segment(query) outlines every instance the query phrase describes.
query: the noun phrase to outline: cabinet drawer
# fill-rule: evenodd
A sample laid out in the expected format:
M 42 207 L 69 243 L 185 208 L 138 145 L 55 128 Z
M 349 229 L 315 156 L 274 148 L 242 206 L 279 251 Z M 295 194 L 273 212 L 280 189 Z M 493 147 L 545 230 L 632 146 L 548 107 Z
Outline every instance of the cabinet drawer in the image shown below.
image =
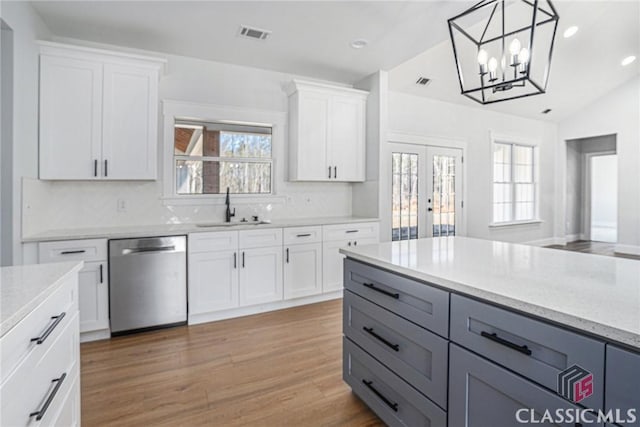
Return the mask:
M 448 337 L 449 309 L 449 293 L 422 283 L 345 258 L 344 265 L 344 284 L 345 288 L 407 319 L 444 337 Z
M 450 350 L 449 413 L 449 427 L 511 427 L 521 425 L 519 420 L 529 420 L 532 411 L 539 423 L 530 422 L 522 425 L 535 425 L 575 427 L 582 424 L 571 422 L 539 422 L 545 411 L 556 417 L 556 410 L 576 412 L 580 407 L 543 388 L 480 357 L 452 344 Z M 590 413 L 584 413 L 589 426 L 601 426 Z
M 85 261 L 103 261 L 107 260 L 107 239 L 90 239 L 88 240 L 74 240 L 50 242 L 42 242 L 38 244 L 39 260 L 40 263 L 59 262 L 80 260 Z
M 13 426 L 24 426 L 36 424 L 36 417 L 30 417 L 30 413 L 43 410 L 48 397 L 53 396 L 44 416 L 58 413 L 70 385 L 78 374 L 79 364 L 79 331 L 78 316 L 76 312 L 66 327 L 40 359 L 29 359 L 15 370 L 5 383 L 1 387 L 1 418 L 0 425 Z
M 243 249 L 276 246 L 282 246 L 283 242 L 283 230 L 280 228 L 274 228 L 272 229 L 250 230 L 244 230 L 239 232 L 239 247 Z
M 595 409 L 603 408 L 604 372 L 604 343 L 515 313 L 457 295 L 451 295 L 451 340 L 542 385 L 555 392 L 558 387 L 558 374 L 576 364 L 593 374 L 593 394 L 579 403 Z
M 322 240 L 322 226 L 315 226 L 313 227 L 296 227 L 286 228 L 283 230 L 284 244 L 287 245 L 293 244 L 312 243 L 320 243 Z
M 323 226 L 323 241 L 348 240 L 358 240 L 368 238 L 379 238 L 379 226 L 378 222 L 368 222 L 366 223 L 355 223 L 349 224 L 329 225 Z
M 49 408 L 42 420 L 42 426 L 48 426 L 73 427 L 80 426 L 80 391 L 79 376 L 71 377 L 69 376 L 64 379 L 68 383 L 63 385 L 59 391 L 61 402 L 57 407 L 55 412 Z
M 192 233 L 188 235 L 188 254 L 196 253 L 220 251 L 237 250 L 238 246 L 238 231 L 221 231 L 219 232 L 212 232 Z
M 77 276 L 71 277 L 19 323 L 0 339 L 0 355 L 2 362 L 2 369 L 0 369 L 0 383 L 4 383 L 6 379 L 20 364 L 32 359 L 37 360 L 45 354 L 78 311 L 78 281 Z M 37 337 L 43 337 L 41 344 L 30 340 Z M 63 312 L 64 316 L 59 319 L 53 319 L 54 316 L 61 316 Z M 44 338 L 46 331 L 50 331 L 48 336 Z
M 421 394 L 396 375 L 373 358 L 347 338 L 343 338 L 343 378 L 351 387 L 354 392 L 389 426 L 445 426 L 447 417 L 444 411 Z
M 640 412 L 640 395 L 638 392 L 638 386 L 640 383 L 640 354 L 634 353 L 607 344 L 606 351 L 606 385 L 605 404 L 606 410 L 620 410 L 624 417 L 629 409 L 634 409 Z M 640 426 L 640 414 L 636 412 L 636 423 L 621 424 L 625 426 Z
M 345 335 L 394 372 L 415 387 L 442 408 L 446 407 L 448 356 L 448 344 L 446 340 L 346 290 L 343 305 L 344 314 L 343 318 Z

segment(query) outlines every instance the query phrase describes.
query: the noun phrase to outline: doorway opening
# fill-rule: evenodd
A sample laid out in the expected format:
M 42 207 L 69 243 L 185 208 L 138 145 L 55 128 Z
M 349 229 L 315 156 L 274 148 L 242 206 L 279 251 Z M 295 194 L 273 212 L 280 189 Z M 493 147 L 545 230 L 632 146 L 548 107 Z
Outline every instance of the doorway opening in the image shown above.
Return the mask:
M 606 135 L 597 137 L 584 138 L 567 141 L 567 158 L 566 169 L 567 173 L 565 233 L 567 242 L 598 242 L 612 244 L 617 243 L 617 230 L 618 182 L 616 142 L 616 135 Z
M 13 30 L 0 18 L 0 100 L 0 212 L 0 266 L 13 265 L 13 252 L 14 230 L 13 223 L 14 219 L 13 186 L 14 182 L 13 175 L 13 58 Z

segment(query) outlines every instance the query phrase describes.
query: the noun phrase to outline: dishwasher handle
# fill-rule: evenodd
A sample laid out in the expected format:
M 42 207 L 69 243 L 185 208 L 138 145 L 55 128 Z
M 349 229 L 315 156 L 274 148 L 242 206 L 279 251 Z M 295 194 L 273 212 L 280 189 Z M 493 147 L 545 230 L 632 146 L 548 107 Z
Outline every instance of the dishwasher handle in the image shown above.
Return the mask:
M 122 250 L 122 255 L 126 255 L 139 253 L 158 252 L 168 252 L 175 251 L 176 248 L 174 244 L 171 246 L 149 247 L 147 248 L 128 248 Z

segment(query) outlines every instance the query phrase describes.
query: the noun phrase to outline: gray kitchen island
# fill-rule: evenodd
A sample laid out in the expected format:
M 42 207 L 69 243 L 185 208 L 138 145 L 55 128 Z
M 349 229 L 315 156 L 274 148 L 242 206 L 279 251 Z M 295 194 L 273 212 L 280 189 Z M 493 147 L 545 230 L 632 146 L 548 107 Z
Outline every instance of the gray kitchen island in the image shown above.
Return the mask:
M 636 426 L 640 425 L 640 324 L 640 261 L 570 252 L 523 245 L 459 237 L 448 237 L 385 243 L 342 249 L 344 256 L 344 379 L 356 394 L 389 425 L 504 427 L 530 424 L 567 426 L 606 425 Z

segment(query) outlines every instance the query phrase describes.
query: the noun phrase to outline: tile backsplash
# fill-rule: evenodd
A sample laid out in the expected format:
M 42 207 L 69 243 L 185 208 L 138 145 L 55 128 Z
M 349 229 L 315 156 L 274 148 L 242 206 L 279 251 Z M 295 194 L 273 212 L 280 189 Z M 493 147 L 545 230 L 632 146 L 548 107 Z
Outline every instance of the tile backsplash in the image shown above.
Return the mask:
M 22 184 L 23 201 L 22 234 L 24 238 L 49 230 L 165 224 L 223 221 L 225 208 L 222 195 L 213 204 L 176 204 L 162 198 L 162 186 L 160 181 L 146 182 L 128 181 L 124 182 L 43 181 L 24 177 Z M 250 202 L 240 196 L 232 197 L 232 207 L 236 208 L 236 219 L 245 218 L 250 219 L 252 215 L 258 215 L 263 219 L 285 219 L 289 218 L 351 216 L 351 188 L 350 184 L 334 183 L 286 183 L 278 195 L 252 198 Z

